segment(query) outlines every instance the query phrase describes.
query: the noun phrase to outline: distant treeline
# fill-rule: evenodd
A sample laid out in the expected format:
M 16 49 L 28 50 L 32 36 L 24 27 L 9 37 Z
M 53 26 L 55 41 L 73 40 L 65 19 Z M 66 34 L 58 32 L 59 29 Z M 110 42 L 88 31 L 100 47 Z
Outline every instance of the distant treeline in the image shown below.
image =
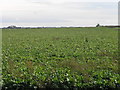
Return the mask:
M 23 27 L 11 26 L 7 26 L 9 27 L 4 27 L 1 29 L 34 29 L 37 28 L 35 29 L 44 28 L 81 28 L 79 27 Z M 95 26 L 98 27 L 102 27 L 115 28 L 119 28 L 120 26 L 119 25 L 117 26 L 113 26 L 115 25 L 111 26 L 113 25 L 109 26 L 102 26 L 98 24 L 98 25 Z
M 120 28 L 120 26 L 100 26 L 103 27 L 114 28 Z

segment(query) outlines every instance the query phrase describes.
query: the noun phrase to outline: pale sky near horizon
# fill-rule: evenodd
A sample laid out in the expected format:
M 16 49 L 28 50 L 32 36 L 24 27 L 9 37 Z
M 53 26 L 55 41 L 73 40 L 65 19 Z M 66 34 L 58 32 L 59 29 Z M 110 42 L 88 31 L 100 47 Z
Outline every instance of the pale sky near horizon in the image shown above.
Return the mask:
M 0 19 L 2 27 L 11 25 L 22 26 L 62 26 L 94 26 L 99 23 L 99 24 L 104 25 L 117 25 L 118 23 L 118 0 L 99 0 L 101 1 L 95 0 L 55 0 L 0 0 Z

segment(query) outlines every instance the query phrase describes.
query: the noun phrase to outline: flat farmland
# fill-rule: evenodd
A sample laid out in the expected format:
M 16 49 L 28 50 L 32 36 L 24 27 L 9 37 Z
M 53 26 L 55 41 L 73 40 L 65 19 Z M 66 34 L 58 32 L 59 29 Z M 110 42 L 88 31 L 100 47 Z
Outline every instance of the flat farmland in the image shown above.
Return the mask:
M 28 89 L 33 89 L 35 90 L 41 88 L 74 88 L 78 89 L 80 88 L 84 89 L 91 88 L 109 89 L 114 88 L 120 88 L 120 76 L 118 73 L 118 31 L 116 28 L 96 27 L 86 27 L 84 28 L 52 28 L 30 29 L 3 29 L 2 32 L 2 50 L 3 66 L 2 70 L 3 78 L 3 89 L 21 89 L 19 90 Z

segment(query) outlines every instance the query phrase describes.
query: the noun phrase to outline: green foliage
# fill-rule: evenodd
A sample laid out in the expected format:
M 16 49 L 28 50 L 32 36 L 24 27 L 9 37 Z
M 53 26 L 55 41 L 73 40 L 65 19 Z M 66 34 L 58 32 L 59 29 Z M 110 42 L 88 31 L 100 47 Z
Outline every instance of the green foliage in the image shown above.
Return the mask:
M 101 24 L 97 24 L 96 27 L 99 27 L 100 25 Z
M 96 88 L 103 89 L 120 88 L 120 76 L 118 73 L 118 31 L 113 29 L 102 27 L 98 27 L 94 28 L 61 28 L 27 29 L 3 29 L 3 50 L 2 48 L 3 57 L 2 55 L 3 61 L 3 89 L 21 89 L 21 90 L 25 89 L 48 88 Z

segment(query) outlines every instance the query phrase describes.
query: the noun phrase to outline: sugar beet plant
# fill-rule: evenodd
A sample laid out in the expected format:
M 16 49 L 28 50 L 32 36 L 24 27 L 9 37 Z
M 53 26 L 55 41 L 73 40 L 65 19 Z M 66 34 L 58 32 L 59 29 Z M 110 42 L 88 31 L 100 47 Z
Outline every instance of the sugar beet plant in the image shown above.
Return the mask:
M 3 90 L 12 89 L 27 90 L 31 89 L 48 88 L 69 88 L 84 89 L 91 88 L 108 89 L 115 88 L 119 89 L 120 87 L 120 76 L 118 73 L 118 33 L 117 29 L 113 28 L 112 29 L 110 28 L 99 27 L 95 28 L 52 28 L 30 29 L 3 29 L 3 36 L 2 51 L 3 65 L 2 69 L 3 73 Z

